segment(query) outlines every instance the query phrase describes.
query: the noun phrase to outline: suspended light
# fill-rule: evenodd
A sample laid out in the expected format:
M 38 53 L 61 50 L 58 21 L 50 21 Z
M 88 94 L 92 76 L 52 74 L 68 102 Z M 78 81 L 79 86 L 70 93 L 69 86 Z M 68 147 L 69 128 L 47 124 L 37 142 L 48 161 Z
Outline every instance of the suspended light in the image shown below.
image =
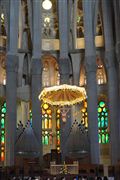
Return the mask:
M 48 102 L 46 103 L 54 106 L 70 106 L 81 102 L 87 98 L 86 96 L 86 92 L 84 88 L 72 85 L 62 84 L 63 85 L 48 87 L 43 89 L 39 96 L 39 99 L 43 101 L 44 102 Z
M 52 7 L 52 2 L 49 0 L 44 0 L 42 4 L 43 9 L 48 10 L 50 10 Z

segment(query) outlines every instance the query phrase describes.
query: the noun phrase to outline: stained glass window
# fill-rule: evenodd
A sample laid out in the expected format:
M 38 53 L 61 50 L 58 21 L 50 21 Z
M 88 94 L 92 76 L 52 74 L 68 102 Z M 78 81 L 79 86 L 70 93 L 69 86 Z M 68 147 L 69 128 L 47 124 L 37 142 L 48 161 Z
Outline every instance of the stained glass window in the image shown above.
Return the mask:
M 99 143 L 100 143 L 104 144 L 109 143 L 109 139 L 108 124 L 108 109 L 107 109 L 105 101 L 102 100 L 98 102 L 98 120 L 99 136 Z M 82 118 L 81 123 L 86 127 L 88 127 L 88 122 L 87 107 L 87 102 L 85 101 L 82 110 L 81 108 Z
M 88 102 L 84 101 L 84 105 L 82 109 L 81 110 L 82 114 L 82 118 L 81 123 L 82 124 L 86 127 L 88 127 L 88 120 L 87 107 L 87 103 Z
M 51 108 L 47 103 L 43 103 L 42 106 L 42 141 L 43 145 L 47 145 L 52 144 L 52 112 Z M 32 124 L 32 112 L 30 109 L 29 116 L 30 114 L 30 120 Z
M 43 103 L 42 106 L 42 139 L 43 145 L 47 145 L 52 144 L 52 112 L 51 108 L 47 103 Z
M 30 120 L 31 126 L 32 124 L 32 111 L 30 109 L 29 114 Z
M 60 151 L 60 109 L 57 109 L 56 112 L 56 147 L 59 154 Z
M 99 101 L 98 106 L 98 121 L 99 135 L 99 143 L 106 144 L 104 143 L 109 143 L 109 139 L 108 126 L 108 110 L 106 106 L 106 103 L 103 101 Z
M 4 161 L 5 157 L 5 124 L 6 110 L 6 102 L 4 102 L 1 108 L 0 117 L 0 128 L 1 132 L 0 145 L 1 143 L 0 148 L 1 146 L 0 151 L 0 160 L 3 161 Z

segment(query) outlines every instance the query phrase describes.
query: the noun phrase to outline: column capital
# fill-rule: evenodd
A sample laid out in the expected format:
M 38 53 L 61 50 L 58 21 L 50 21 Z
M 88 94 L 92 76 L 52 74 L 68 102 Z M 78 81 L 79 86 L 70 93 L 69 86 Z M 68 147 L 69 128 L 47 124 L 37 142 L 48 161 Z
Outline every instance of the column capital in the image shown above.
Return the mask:
M 41 58 L 38 58 L 32 57 L 32 61 L 31 65 L 32 71 L 32 75 L 41 75 L 42 73 L 42 63 Z
M 13 54 L 8 52 L 6 58 L 7 59 L 6 64 L 6 71 L 9 72 L 17 72 L 18 70 L 18 68 L 19 58 L 17 54 Z

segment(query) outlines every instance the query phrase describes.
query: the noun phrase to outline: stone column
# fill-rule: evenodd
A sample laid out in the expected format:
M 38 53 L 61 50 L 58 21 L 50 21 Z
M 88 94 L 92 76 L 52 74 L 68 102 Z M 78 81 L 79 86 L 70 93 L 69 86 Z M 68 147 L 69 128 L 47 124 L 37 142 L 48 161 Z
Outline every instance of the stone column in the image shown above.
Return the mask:
M 19 1 L 19 37 L 18 44 L 18 48 L 21 48 L 22 47 L 22 43 L 23 29 L 23 9 L 21 1 Z
M 82 57 L 82 54 L 77 54 L 79 53 L 75 54 L 71 54 L 73 67 L 73 79 L 74 85 L 79 86 L 80 78 L 80 69 Z
M 98 164 L 99 164 L 99 158 L 100 154 L 98 138 L 98 126 L 97 107 L 97 93 L 96 74 L 96 52 L 94 38 L 95 40 L 94 31 L 94 18 L 93 14 L 95 13 L 94 4 L 95 6 L 94 1 L 85 0 L 85 1 L 83 0 L 84 18 L 85 39 L 85 65 L 86 69 L 87 87 L 87 91 L 88 115 L 88 131 L 89 133 L 90 147 L 91 163 Z
M 118 116 L 119 118 L 118 99 L 119 99 L 118 92 L 118 82 L 117 71 L 115 65 L 116 58 L 115 53 L 114 46 L 113 33 L 112 28 L 113 30 L 112 23 L 112 3 L 109 2 L 109 0 L 103 1 L 105 0 L 102 0 L 103 21 L 104 29 L 105 47 L 105 60 L 107 68 L 108 78 L 108 87 L 109 105 L 109 110 L 110 128 L 110 135 L 111 153 L 111 160 L 113 165 L 117 163 L 119 155 L 119 123 Z
M 73 8 L 73 22 L 72 26 L 73 24 L 73 28 L 72 31 L 73 29 L 73 34 L 74 46 L 73 46 L 76 50 L 77 44 L 77 1 L 74 1 Z
M 9 22 L 8 27 L 9 25 L 8 40 L 8 50 L 7 54 L 6 73 L 6 80 L 7 78 L 6 85 L 6 103 L 7 107 L 6 122 L 6 129 L 5 148 L 5 165 L 8 166 L 13 166 L 15 162 L 15 149 L 16 131 L 16 123 L 17 119 L 16 114 L 17 106 L 16 102 L 17 94 L 17 79 L 18 61 L 17 51 L 18 45 L 18 23 L 19 5 L 19 1 L 11 0 L 9 6 Z
M 96 76 L 96 69 L 95 64 L 91 64 L 89 68 L 86 64 L 86 68 L 87 86 L 87 96 L 88 110 L 87 108 L 88 114 L 88 130 L 90 143 L 90 147 L 91 163 L 99 164 L 100 153 L 98 137 L 98 124 L 97 107 L 97 93 Z M 96 59 L 96 56 L 91 56 L 89 57 L 85 57 L 86 61 L 92 61 L 92 59 Z
M 114 0 L 113 4 L 114 2 L 114 13 L 115 27 L 115 34 L 116 38 L 115 45 L 116 54 L 118 66 L 117 68 L 119 72 L 118 71 L 119 75 L 118 74 L 119 77 L 118 78 L 120 82 L 120 32 L 119 34 L 120 25 L 120 9 L 119 4 L 120 0 L 118 3 L 118 0 Z M 119 141 L 120 139 L 120 114 L 119 116 Z M 119 105 L 118 105 L 120 108 L 120 96 L 119 99 Z M 120 83 L 119 84 L 119 88 L 118 86 L 120 92 Z M 119 158 L 120 160 L 120 155 Z
M 63 84 L 69 84 L 69 76 L 70 68 L 68 56 L 68 33 L 69 35 L 68 26 L 68 7 L 67 0 L 59 0 L 58 2 L 59 18 L 59 28 L 60 44 L 60 54 L 59 63 L 60 79 L 60 83 Z M 61 134 L 60 140 L 61 144 L 61 152 L 63 162 L 65 158 L 65 144 L 64 146 L 65 136 L 66 136 L 65 133 L 66 126 L 68 126 L 68 123 L 63 123 L 61 118 L 61 121 L 60 126 L 61 132 L 60 130 Z
M 18 61 L 18 57 L 19 56 L 8 53 L 10 54 L 7 54 L 7 63 L 6 70 L 7 74 L 6 93 L 6 102 L 7 106 L 6 121 L 6 132 L 5 145 L 6 143 L 5 150 L 6 154 L 5 159 L 5 165 L 8 166 L 12 166 L 14 165 L 15 157 L 15 148 L 16 132 L 16 128 L 17 114 L 16 116 L 17 109 L 17 105 L 16 101 L 17 95 L 17 73 Z
M 42 145 L 42 119 L 41 104 L 38 98 L 39 95 L 41 91 L 42 87 L 42 69 L 41 52 L 41 45 L 42 41 L 41 30 L 41 20 L 42 16 L 41 11 L 41 1 L 35 0 L 33 2 L 33 35 L 32 33 L 33 41 L 33 49 L 32 66 L 32 83 L 31 87 L 32 109 L 32 120 L 33 118 L 32 125 L 33 129 L 39 143 L 40 148 L 39 149 L 40 157 L 39 155 L 40 161 L 40 165 L 42 165 L 43 148 Z
M 41 91 L 42 86 L 41 73 L 42 70 L 41 67 L 40 59 L 35 59 L 37 58 L 33 59 L 32 57 L 32 85 L 31 89 L 32 97 L 32 126 L 34 130 L 34 132 L 36 136 L 40 146 L 40 163 L 42 163 L 42 154 L 43 156 L 42 150 L 43 152 L 42 147 L 43 149 L 42 144 L 42 119 L 41 104 L 38 98 L 39 95 Z

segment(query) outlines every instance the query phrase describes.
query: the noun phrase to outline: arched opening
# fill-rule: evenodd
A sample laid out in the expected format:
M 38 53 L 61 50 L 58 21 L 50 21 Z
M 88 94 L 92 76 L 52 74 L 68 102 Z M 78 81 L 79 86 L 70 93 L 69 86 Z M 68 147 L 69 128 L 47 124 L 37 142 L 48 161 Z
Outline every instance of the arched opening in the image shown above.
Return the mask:
M 97 84 L 100 85 L 102 85 L 107 83 L 107 75 L 105 70 L 104 63 L 103 63 L 101 58 L 98 56 L 97 55 L 96 62 L 97 67 L 96 76 Z M 80 83 L 79 81 L 80 86 L 86 86 L 86 82 L 87 84 L 86 79 L 86 73 L 85 69 L 84 60 L 81 64 L 80 73 Z

